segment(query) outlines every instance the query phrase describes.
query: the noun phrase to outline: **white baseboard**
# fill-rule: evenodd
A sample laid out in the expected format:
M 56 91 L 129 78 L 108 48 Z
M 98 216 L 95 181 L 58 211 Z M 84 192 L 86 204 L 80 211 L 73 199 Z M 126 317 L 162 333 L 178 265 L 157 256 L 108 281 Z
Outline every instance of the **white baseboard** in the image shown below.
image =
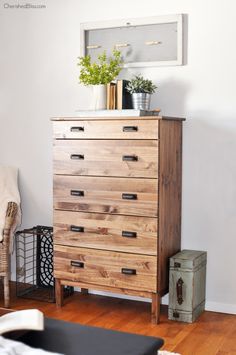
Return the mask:
M 113 297 L 123 299 L 134 300 L 144 302 L 151 302 L 151 299 L 147 298 L 132 296 L 127 295 L 119 294 L 108 292 L 97 291 L 89 290 L 89 293 L 92 294 L 105 296 L 109 297 Z
M 207 301 L 205 309 L 208 311 L 223 313 L 232 314 L 236 314 L 236 304 L 227 304 Z M 140 301 L 145 302 L 151 302 L 151 299 L 147 298 L 137 297 L 113 293 L 96 291 L 90 291 L 91 294 L 102 295 L 109 297 L 114 297 L 123 299 L 127 299 Z M 165 305 L 168 305 L 169 300 L 168 295 L 167 295 L 162 298 L 162 302 L 161 303 Z
M 127 295 L 119 294 L 108 292 L 97 291 L 89 290 L 89 293 L 92 294 L 99 295 L 103 296 L 112 297 L 123 299 L 133 300 L 136 301 L 147 302 L 151 303 L 151 299 L 150 298 L 146 298 L 135 296 L 131 296 Z M 162 298 L 162 302 L 161 303 L 165 305 L 168 305 L 168 295 L 167 295 Z M 79 288 L 75 288 L 75 290 L 80 290 Z
M 206 307 L 204 308 L 208 311 L 212 311 L 215 312 L 231 314 L 236 314 L 236 304 L 228 304 L 216 302 L 207 301 L 206 303 Z

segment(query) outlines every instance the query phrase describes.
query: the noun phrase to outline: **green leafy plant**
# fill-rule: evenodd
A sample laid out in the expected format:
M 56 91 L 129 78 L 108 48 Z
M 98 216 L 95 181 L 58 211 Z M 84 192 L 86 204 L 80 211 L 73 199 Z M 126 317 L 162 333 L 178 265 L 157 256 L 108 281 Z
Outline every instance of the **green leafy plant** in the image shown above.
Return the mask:
M 122 68 L 122 63 L 121 52 L 115 49 L 112 51 L 112 55 L 109 59 L 105 51 L 98 56 L 98 62 L 92 63 L 90 55 L 87 55 L 83 57 L 79 57 L 78 65 L 81 66 L 79 79 L 81 84 L 88 85 L 108 84 L 116 78 L 120 72 Z
M 157 88 L 157 86 L 153 84 L 153 83 L 151 80 L 145 79 L 140 75 L 136 75 L 133 79 L 132 78 L 128 84 L 127 83 L 126 89 L 130 94 L 137 93 L 146 93 L 153 94 Z

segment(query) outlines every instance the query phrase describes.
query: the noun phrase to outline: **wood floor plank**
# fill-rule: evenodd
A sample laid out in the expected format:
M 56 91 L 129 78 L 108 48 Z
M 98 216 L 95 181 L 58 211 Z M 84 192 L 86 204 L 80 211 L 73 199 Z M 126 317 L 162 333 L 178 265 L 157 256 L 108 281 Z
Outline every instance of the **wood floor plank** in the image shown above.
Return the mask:
M 190 324 L 173 321 L 168 320 L 167 306 L 162 306 L 160 320 L 160 324 L 156 325 L 150 322 L 150 303 L 141 302 L 88 294 L 88 295 L 77 293 L 65 299 L 65 304 L 62 308 L 58 309 L 54 303 L 43 302 L 15 297 L 15 290 L 11 289 L 11 308 L 15 309 L 38 308 L 48 317 L 99 327 L 133 333 L 164 338 L 165 343 L 162 349 L 186 355 L 236 355 L 236 316 L 211 312 L 204 312 L 202 316 L 194 323 Z M 3 294 L 1 286 L 0 289 L 0 307 L 3 307 Z

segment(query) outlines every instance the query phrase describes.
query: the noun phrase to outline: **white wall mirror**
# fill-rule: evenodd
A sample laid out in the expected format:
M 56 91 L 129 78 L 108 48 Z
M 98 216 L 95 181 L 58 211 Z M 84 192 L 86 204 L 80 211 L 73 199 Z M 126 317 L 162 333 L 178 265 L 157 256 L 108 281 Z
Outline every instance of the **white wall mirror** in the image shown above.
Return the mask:
M 89 54 L 92 60 L 96 60 L 98 54 L 105 50 L 109 57 L 114 46 L 122 52 L 122 56 L 124 60 L 124 67 L 145 67 L 158 66 L 183 65 L 183 14 L 133 19 L 128 19 L 98 22 L 81 23 L 81 56 Z

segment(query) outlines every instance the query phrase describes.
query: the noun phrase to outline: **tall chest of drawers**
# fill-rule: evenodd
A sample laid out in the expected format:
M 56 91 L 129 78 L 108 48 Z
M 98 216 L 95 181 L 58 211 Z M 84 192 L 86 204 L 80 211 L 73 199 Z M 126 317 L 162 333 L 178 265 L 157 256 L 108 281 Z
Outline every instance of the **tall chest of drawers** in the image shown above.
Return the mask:
M 80 286 L 83 292 L 92 289 L 152 298 L 151 315 L 154 324 L 159 321 L 160 299 L 168 290 L 168 258 L 180 250 L 181 216 L 181 179 L 182 157 L 182 119 L 150 116 L 148 117 L 61 117 L 53 119 L 54 150 L 53 148 L 54 166 L 54 274 L 56 281 L 56 302 L 59 307 L 63 302 L 62 285 Z

